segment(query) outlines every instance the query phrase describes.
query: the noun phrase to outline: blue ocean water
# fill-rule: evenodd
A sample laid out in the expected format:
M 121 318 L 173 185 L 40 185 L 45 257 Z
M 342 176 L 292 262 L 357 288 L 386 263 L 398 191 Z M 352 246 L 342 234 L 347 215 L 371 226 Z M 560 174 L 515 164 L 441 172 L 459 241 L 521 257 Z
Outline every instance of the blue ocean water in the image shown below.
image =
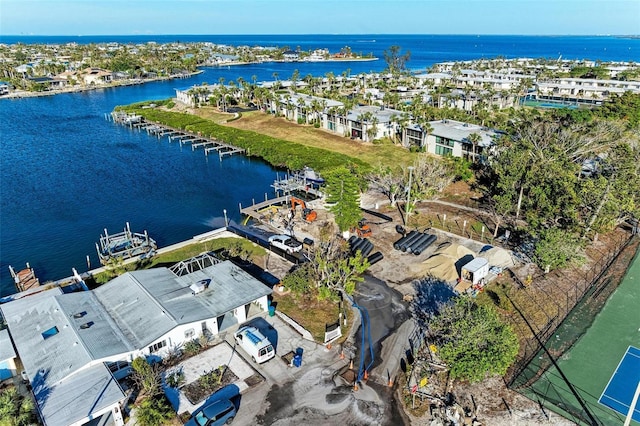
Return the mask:
M 133 42 L 206 41 L 236 45 L 288 46 L 301 49 L 328 48 L 334 52 L 347 45 L 355 52 L 372 53 L 381 59 L 369 62 L 269 63 L 233 67 L 205 68 L 203 73 L 188 79 L 149 83 L 144 85 L 27 99 L 0 99 L 0 296 L 15 291 L 7 269 L 10 264 L 19 269 L 29 261 L 42 281 L 70 276 L 72 266 L 82 272 L 87 269 L 86 256 L 91 256 L 91 266 L 96 267 L 95 243 L 105 227 L 111 232 L 120 232 L 128 220 L 134 230 L 147 230 L 163 247 L 223 225 L 222 210 L 227 209 L 230 219 L 240 220 L 238 205 L 260 200 L 273 191 L 270 186 L 279 171 L 258 160 L 235 155 L 219 161 L 217 156 L 204 157 L 204 153 L 115 125 L 104 118 L 115 106 L 145 100 L 163 99 L 175 95 L 175 89 L 202 83 L 246 79 L 271 80 L 276 72 L 280 79 L 288 78 L 297 68 L 302 76 L 380 71 L 385 68 L 382 52 L 394 43 L 412 52 L 409 68 L 416 70 L 426 69 L 436 62 L 500 56 L 509 57 L 533 57 L 627 61 L 640 59 L 640 40 L 612 37 L 451 36 L 329 35 L 289 36 L 157 36 L 25 37 L 0 35 L 0 43 L 68 43 Z

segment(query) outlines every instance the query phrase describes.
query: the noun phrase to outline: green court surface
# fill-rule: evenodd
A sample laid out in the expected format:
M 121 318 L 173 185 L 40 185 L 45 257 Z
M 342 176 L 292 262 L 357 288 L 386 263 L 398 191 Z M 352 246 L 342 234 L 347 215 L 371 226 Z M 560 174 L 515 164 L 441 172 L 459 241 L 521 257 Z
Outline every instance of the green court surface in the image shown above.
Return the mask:
M 598 402 L 609 381 L 629 346 L 640 347 L 640 252 L 638 252 L 631 264 L 622 282 L 611 296 L 586 332 L 574 345 L 557 360 L 557 364 L 582 398 L 593 416 L 603 425 L 622 425 L 626 417 Z M 585 420 L 584 424 L 590 424 L 589 418 L 573 395 L 556 368 L 552 366 L 527 390 L 523 393 L 554 411 L 561 413 L 573 413 L 568 417 L 576 420 L 576 415 Z M 564 324 L 556 331 L 558 336 L 563 335 Z M 632 421 L 632 425 L 640 425 L 637 421 Z M 553 342 L 549 342 L 548 347 L 553 346 Z M 571 327 L 569 320 L 566 326 Z M 636 384 L 631 392 L 635 391 Z

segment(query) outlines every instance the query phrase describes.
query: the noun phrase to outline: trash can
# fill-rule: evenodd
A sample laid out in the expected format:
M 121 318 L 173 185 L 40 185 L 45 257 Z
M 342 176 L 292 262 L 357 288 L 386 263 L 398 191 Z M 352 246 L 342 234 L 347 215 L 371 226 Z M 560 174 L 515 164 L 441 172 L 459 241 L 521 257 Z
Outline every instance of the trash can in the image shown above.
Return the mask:
M 301 367 L 302 360 L 302 356 L 300 354 L 296 354 L 295 356 L 294 354 L 293 360 L 292 362 L 295 367 Z
M 269 316 L 272 317 L 275 315 L 275 306 L 271 305 L 268 308 Z

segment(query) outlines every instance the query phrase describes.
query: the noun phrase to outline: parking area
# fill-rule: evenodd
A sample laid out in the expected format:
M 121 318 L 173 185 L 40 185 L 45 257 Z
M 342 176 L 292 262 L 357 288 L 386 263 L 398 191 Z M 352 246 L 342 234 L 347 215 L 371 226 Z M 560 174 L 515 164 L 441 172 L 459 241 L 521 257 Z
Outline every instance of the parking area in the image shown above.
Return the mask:
M 262 313 L 249 319 L 246 323 L 227 329 L 223 340 L 205 351 L 182 362 L 166 372 L 167 376 L 176 371 L 183 371 L 186 384 L 192 383 L 205 373 L 225 364 L 239 378 L 233 384 L 224 388 L 214 396 L 193 404 L 178 389 L 170 388 L 164 390 L 177 413 L 192 412 L 201 406 L 204 402 L 222 398 L 232 399 L 239 394 L 244 394 L 265 381 L 269 387 L 293 381 L 311 367 L 330 364 L 339 359 L 339 354 L 335 348 L 330 350 L 305 338 L 277 315 L 271 317 L 266 313 Z M 250 325 L 257 328 L 273 344 L 276 354 L 274 358 L 261 364 L 253 362 L 250 356 L 235 344 L 234 333 L 242 325 Z M 296 352 L 302 352 L 302 365 L 296 368 L 282 358 Z M 336 369 L 343 367 L 337 364 Z

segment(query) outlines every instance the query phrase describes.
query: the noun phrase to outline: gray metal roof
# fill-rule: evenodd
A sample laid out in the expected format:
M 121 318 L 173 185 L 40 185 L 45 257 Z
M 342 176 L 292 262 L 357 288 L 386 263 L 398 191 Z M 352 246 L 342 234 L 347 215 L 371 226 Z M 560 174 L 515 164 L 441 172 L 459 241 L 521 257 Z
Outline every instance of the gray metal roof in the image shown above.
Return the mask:
M 79 292 L 56 296 L 58 303 L 67 316 L 81 342 L 89 353 L 92 359 L 97 360 L 107 357 L 132 351 L 136 349 L 125 337 L 106 310 L 98 300 L 93 292 Z
M 87 365 L 92 359 L 76 334 L 75 328 L 57 302 L 56 297 L 62 293 L 59 288 L 50 290 L 4 304 L 0 306 L 2 310 L 12 337 L 26 371 L 31 381 L 42 371 L 46 372 L 46 383 L 55 383 L 74 371 Z M 57 334 L 45 339 L 42 333 L 54 327 L 58 328 Z
M 16 354 L 7 329 L 2 329 L 4 330 L 0 330 L 0 362 L 15 358 Z
M 139 277 L 139 282 L 159 303 L 177 323 L 183 324 L 213 318 L 221 315 L 231 310 L 272 293 L 271 289 L 234 264 L 230 261 L 224 261 L 219 263 L 189 274 L 178 277 L 172 274 L 172 279 L 150 281 Z M 207 289 L 195 295 L 189 287 L 194 284 L 204 280 L 208 283 Z
M 298 106 L 301 99 L 306 107 L 310 107 L 314 100 L 320 103 L 320 104 L 324 103 L 327 108 L 336 107 L 341 107 L 344 105 L 342 102 L 331 99 L 314 96 L 306 94 L 292 92 L 294 93 L 287 94 L 290 98 L 290 101 L 293 105 Z M 285 103 L 287 99 L 287 95 L 281 95 L 279 97 L 279 103 Z
M 34 394 L 38 400 L 40 411 L 44 418 L 46 426 L 66 426 L 95 415 L 91 413 L 97 413 L 124 400 L 125 396 L 120 387 L 104 363 L 81 370 L 59 382 L 48 384 L 42 388 L 34 387 Z
M 386 123 L 390 122 L 393 116 L 399 117 L 402 115 L 402 111 L 397 110 L 378 106 L 355 106 L 347 115 L 348 120 L 358 122 L 361 120 L 361 115 L 368 112 L 373 114 L 378 120 L 378 124 Z
M 82 308 L 86 313 L 83 318 L 91 319 L 96 323 L 84 331 L 102 335 L 101 317 L 100 308 L 84 301 L 91 300 L 83 294 L 62 294 L 59 287 L 0 305 L 2 311 L 26 372 L 31 382 L 37 403 L 47 426 L 65 426 L 81 420 L 104 408 L 124 399 L 124 394 L 110 372 L 103 363 L 87 368 L 92 360 L 91 353 L 84 343 L 92 339 L 82 339 L 79 330 L 77 320 L 65 308 Z M 118 349 L 104 348 L 105 352 Z M 112 342 L 106 341 L 105 346 Z
M 271 289 L 228 260 L 180 277 L 165 268 L 160 268 L 129 272 L 94 290 L 97 298 L 131 344 L 137 348 L 144 348 L 179 324 L 184 324 L 214 318 L 240 306 L 244 305 L 271 293 Z M 204 292 L 194 295 L 189 286 L 206 279 L 209 287 Z
M 481 141 L 477 144 L 480 146 L 485 147 L 493 145 L 495 139 L 498 135 L 495 131 L 490 129 L 473 124 L 460 122 L 453 120 L 440 120 L 438 121 L 430 121 L 429 123 L 433 130 L 429 133 L 434 136 L 438 136 L 464 143 L 471 144 L 467 139 L 472 133 L 476 133 L 481 136 Z M 413 124 L 408 128 L 420 129 L 417 124 Z
M 164 334 L 173 329 L 178 324 L 147 291 L 140 281 L 162 286 L 165 281 L 175 281 L 175 275 L 165 268 L 158 268 L 126 273 L 118 277 L 106 284 L 94 290 L 95 295 L 105 309 L 115 322 L 122 333 L 133 346 L 140 349 L 144 348 Z

